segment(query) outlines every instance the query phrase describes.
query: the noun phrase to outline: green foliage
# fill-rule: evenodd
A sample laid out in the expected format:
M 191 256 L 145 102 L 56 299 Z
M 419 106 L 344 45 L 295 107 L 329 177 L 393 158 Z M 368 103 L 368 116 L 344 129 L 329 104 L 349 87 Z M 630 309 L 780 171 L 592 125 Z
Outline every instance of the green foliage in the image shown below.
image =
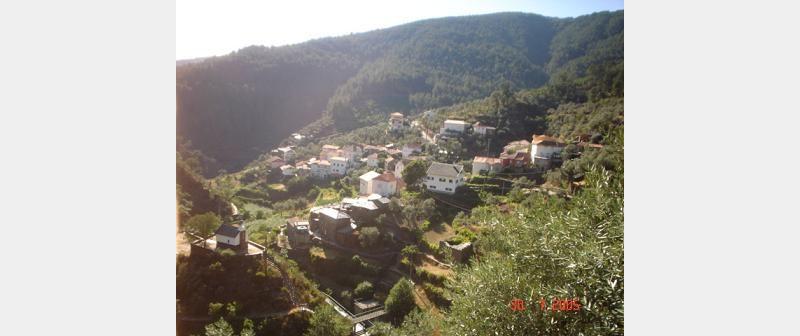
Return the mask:
M 222 303 L 213 303 L 213 302 L 208 304 L 208 315 L 211 316 L 220 316 L 225 305 Z
M 416 306 L 415 302 L 414 302 L 413 289 L 411 282 L 404 278 L 398 281 L 391 289 L 385 302 L 385 308 L 390 321 L 395 325 L 400 325 L 407 314 L 413 310 Z
M 178 200 L 178 212 L 181 217 L 187 217 L 191 214 L 191 210 L 193 205 L 190 195 L 182 190 L 181 184 L 176 184 L 176 192 Z
M 252 321 L 248 319 L 244 319 L 242 329 L 240 333 L 240 336 L 255 336 L 255 333 L 254 326 Z
M 553 135 L 566 138 L 570 138 L 578 135 L 587 134 L 610 134 L 614 128 L 615 128 L 623 123 L 624 98 L 611 98 L 594 102 L 580 103 L 568 103 L 559 105 L 558 107 L 549 111 L 547 116 L 548 132 Z
M 274 203 L 273 208 L 278 211 L 290 211 L 295 210 L 306 209 L 308 201 L 304 198 L 300 197 L 301 198 L 294 198 Z
M 230 324 L 220 317 L 216 322 L 210 324 L 205 327 L 205 336 L 234 336 L 234 331 Z
M 189 230 L 203 237 L 208 237 L 219 227 L 221 223 L 221 219 L 215 214 L 211 212 L 207 213 L 193 216 L 187 221 L 186 226 Z
M 402 256 L 413 260 L 420 252 L 419 248 L 415 245 L 407 245 L 401 250 L 401 254 Z
M 588 86 L 586 92 L 599 97 L 621 93 L 622 68 L 616 61 L 622 58 L 623 34 L 623 12 L 619 11 L 565 19 L 549 18 L 534 14 L 506 13 L 426 20 L 381 30 L 333 38 L 325 38 L 285 47 L 248 47 L 227 55 L 177 67 L 178 133 L 227 168 L 236 170 L 265 150 L 273 148 L 292 132 L 316 120 L 305 131 L 320 132 L 332 124 L 339 130 L 349 130 L 381 120 L 391 111 L 418 111 L 465 102 L 485 97 L 505 84 L 512 90 L 537 87 L 547 82 L 549 75 L 561 73 L 575 77 L 592 76 L 602 86 Z M 320 119 L 320 111 L 328 111 L 327 115 Z M 596 70 L 590 67 L 594 64 L 603 64 Z
M 365 227 L 360 230 L 359 236 L 359 240 L 362 247 L 369 248 L 373 247 L 378 241 L 380 237 L 380 234 L 378 229 L 374 227 Z
M 375 292 L 373 285 L 368 281 L 364 281 L 360 283 L 359 283 L 357 287 L 354 289 L 353 293 L 355 297 L 360 299 L 371 298 L 374 294 L 374 290 Z
M 305 334 L 308 336 L 349 336 L 352 327 L 346 319 L 342 317 L 328 304 L 321 304 L 316 308 L 309 321 L 309 327 Z
M 429 282 L 437 285 L 441 285 L 445 282 L 447 278 L 445 276 L 439 275 L 432 273 L 421 267 L 417 267 L 415 270 L 416 274 L 421 280 Z
M 411 162 L 404 168 L 402 176 L 403 180 L 408 186 L 412 186 L 418 184 L 425 175 L 430 164 L 430 163 L 425 160 L 415 160 Z
M 491 216 L 498 219 L 497 224 L 481 241 L 482 245 L 480 261 L 456 275 L 451 313 L 446 317 L 447 334 L 474 334 L 474 330 L 493 330 L 501 334 L 623 334 L 624 271 L 623 254 L 623 176 L 621 171 L 611 172 L 598 167 L 587 174 L 587 187 L 568 202 L 540 195 L 532 196 L 532 202 L 518 209 L 519 213 L 509 214 L 491 209 Z M 556 298 L 577 298 L 583 307 L 575 314 L 509 314 L 507 303 L 514 298 L 520 298 L 530 305 L 545 297 L 547 301 Z
M 239 308 L 239 306 L 236 301 L 235 301 L 228 303 L 225 307 L 227 315 L 227 316 L 231 318 L 236 316 L 237 311 Z
M 309 189 L 312 185 L 308 178 L 304 176 L 294 176 L 288 180 L 285 184 L 288 191 L 290 195 L 299 195 L 302 193 L 303 197 L 307 193 Z
M 437 318 L 432 316 L 431 313 L 416 310 L 408 314 L 401 326 L 394 327 L 390 324 L 382 322 L 377 322 L 373 327 L 369 329 L 370 335 L 377 336 L 405 336 L 409 335 L 420 336 L 431 336 L 448 335 L 441 332 L 440 322 Z
M 353 305 L 353 295 L 350 291 L 346 290 L 340 292 L 339 298 L 339 302 L 349 309 L 352 309 Z

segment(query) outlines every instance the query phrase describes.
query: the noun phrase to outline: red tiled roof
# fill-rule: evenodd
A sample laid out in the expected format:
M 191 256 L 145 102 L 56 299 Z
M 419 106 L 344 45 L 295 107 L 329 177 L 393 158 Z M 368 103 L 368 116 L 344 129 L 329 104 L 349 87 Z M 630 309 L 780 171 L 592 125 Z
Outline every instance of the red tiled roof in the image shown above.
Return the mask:
M 500 163 L 502 159 L 497 158 L 487 157 L 476 156 L 473 160 L 473 163 L 484 163 L 491 164 Z
M 384 182 L 393 182 L 397 180 L 393 173 L 389 172 L 384 172 L 384 173 L 374 178 L 373 180 L 376 180 Z

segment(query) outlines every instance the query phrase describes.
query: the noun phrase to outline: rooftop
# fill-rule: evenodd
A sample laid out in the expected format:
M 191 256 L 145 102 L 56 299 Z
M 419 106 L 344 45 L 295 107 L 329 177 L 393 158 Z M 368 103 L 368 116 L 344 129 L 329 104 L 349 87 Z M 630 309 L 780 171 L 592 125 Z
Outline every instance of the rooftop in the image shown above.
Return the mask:
M 433 162 L 426 172 L 427 175 L 431 175 L 451 177 L 456 177 L 463 172 L 463 166 L 461 165 Z
M 447 124 L 458 124 L 465 125 L 468 123 L 462 120 L 447 119 L 444 123 Z
M 456 245 L 451 245 L 451 248 L 460 251 L 470 246 L 471 246 L 471 242 L 463 242 L 463 243 Z
M 341 148 L 339 146 L 331 145 L 326 145 L 328 144 L 322 146 L 323 151 L 324 150 L 337 150 Z
M 532 139 L 532 143 L 537 145 L 541 144 L 552 145 L 564 145 L 564 142 L 561 140 L 550 136 L 544 135 L 533 135 Z
M 502 161 L 498 158 L 486 157 L 477 156 L 473 158 L 473 163 L 483 163 L 492 164 L 499 163 Z
M 222 224 L 215 232 L 215 234 L 224 236 L 234 238 L 239 234 L 239 227 L 228 224 Z
M 387 171 L 374 178 L 374 180 L 385 182 L 393 182 L 397 180 L 393 173 Z
M 378 173 L 374 171 L 371 171 L 364 174 L 359 177 L 362 180 L 369 181 L 381 175 L 381 174 Z
M 348 214 L 337 209 L 332 208 L 328 207 L 325 207 L 318 210 L 318 213 L 325 216 L 336 220 L 341 219 L 345 219 L 345 218 L 349 219 L 350 217 Z
M 507 144 L 504 148 L 517 147 L 529 147 L 531 144 L 532 143 L 526 140 L 516 140 L 518 141 L 513 141 Z

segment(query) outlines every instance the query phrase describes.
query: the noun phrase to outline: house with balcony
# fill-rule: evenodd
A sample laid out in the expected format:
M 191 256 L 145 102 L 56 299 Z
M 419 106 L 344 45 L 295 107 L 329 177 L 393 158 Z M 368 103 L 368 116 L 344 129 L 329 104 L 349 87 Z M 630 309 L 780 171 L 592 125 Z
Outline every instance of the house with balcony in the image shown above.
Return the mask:
M 463 165 L 433 162 L 426 172 L 426 175 L 423 181 L 424 184 L 427 189 L 433 192 L 449 194 L 454 194 L 457 188 L 465 184 Z
M 534 135 L 532 137 L 531 147 L 530 151 L 532 158 L 532 162 L 534 166 L 546 169 L 550 169 L 551 168 L 561 161 L 561 153 L 566 146 L 565 142 L 559 139 L 545 135 Z

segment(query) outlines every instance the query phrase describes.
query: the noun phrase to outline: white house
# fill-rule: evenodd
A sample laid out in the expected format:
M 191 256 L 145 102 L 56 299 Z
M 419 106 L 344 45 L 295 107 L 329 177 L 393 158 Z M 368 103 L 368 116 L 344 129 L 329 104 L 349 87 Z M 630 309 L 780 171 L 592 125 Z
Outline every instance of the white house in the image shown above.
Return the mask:
M 498 172 L 502 170 L 502 160 L 498 158 L 484 157 L 477 156 L 473 158 L 472 165 L 472 175 L 477 175 L 489 173 L 494 172 Z
M 278 151 L 282 156 L 284 161 L 289 161 L 293 160 L 295 156 L 295 152 L 291 146 L 289 147 L 281 147 L 277 149 Z
M 333 175 L 342 176 L 346 174 L 348 169 L 349 160 L 346 158 L 337 156 L 329 159 L 330 161 L 330 173 Z
M 371 189 L 372 191 L 372 182 L 374 178 L 380 176 L 380 174 L 374 171 L 371 171 L 364 174 L 359 177 L 359 193 L 362 195 L 367 195 L 372 194 Z
M 318 178 L 326 178 L 330 175 L 330 171 L 331 165 L 329 161 L 325 160 L 318 160 L 315 158 L 313 158 L 307 162 L 310 169 L 311 175 Z
M 396 193 L 397 189 L 397 179 L 393 173 L 388 171 L 372 179 L 370 194 L 378 194 L 382 196 L 387 197 Z
M 359 193 L 362 195 L 366 195 L 377 194 L 386 197 L 395 194 L 397 190 L 397 179 L 393 173 L 389 172 L 384 172 L 383 174 L 379 174 L 373 170 L 360 176 L 360 184 Z
M 439 133 L 462 133 L 466 130 L 466 126 L 469 124 L 465 122 L 466 121 L 449 119 L 444 121 L 444 124 Z
M 404 117 L 403 113 L 395 112 L 390 114 L 389 123 L 389 128 L 391 131 L 395 131 L 402 130 L 403 128 Z
M 416 153 L 421 153 L 422 151 L 422 145 L 417 143 L 412 143 L 408 144 L 405 144 L 402 149 L 402 158 L 406 158 Z
M 378 167 L 379 163 L 379 158 L 377 153 L 374 153 L 367 156 L 367 163 L 366 161 L 367 166 L 375 168 Z
M 424 184 L 428 190 L 441 193 L 454 194 L 457 187 L 462 185 L 465 183 L 464 176 L 464 170 L 462 165 L 433 162 L 426 172 L 426 176 L 424 180 Z
M 296 175 L 295 174 L 295 167 L 291 165 L 285 165 L 280 167 L 283 176 L 287 177 Z
M 215 232 L 215 239 L 217 243 L 217 248 L 228 248 L 236 250 L 247 249 L 247 242 L 245 226 L 242 222 L 242 224 L 222 224 Z
M 485 135 L 489 134 L 490 135 L 495 133 L 496 129 L 497 128 L 481 124 L 480 122 L 477 122 L 473 124 L 473 129 L 475 134 Z
M 562 151 L 566 145 L 562 140 L 545 135 L 536 135 L 534 134 L 532 138 L 530 154 L 534 165 L 539 166 L 549 166 L 552 159 L 560 157 Z

